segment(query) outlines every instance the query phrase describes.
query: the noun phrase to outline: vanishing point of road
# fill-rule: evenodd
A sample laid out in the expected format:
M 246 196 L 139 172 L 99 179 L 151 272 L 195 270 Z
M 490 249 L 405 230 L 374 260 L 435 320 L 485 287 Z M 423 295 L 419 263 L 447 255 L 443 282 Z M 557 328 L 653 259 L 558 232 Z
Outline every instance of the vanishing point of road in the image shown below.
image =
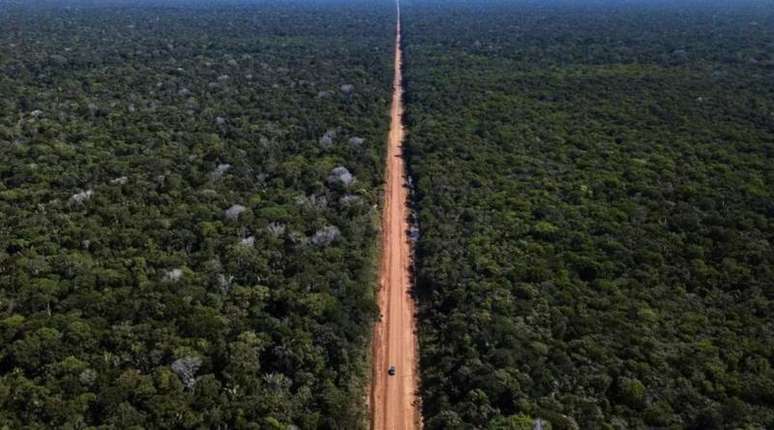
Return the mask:
M 411 282 L 410 269 L 411 247 L 408 235 L 409 219 L 407 182 L 402 149 L 404 132 L 402 122 L 403 105 L 402 94 L 400 4 L 396 2 L 397 19 L 395 45 L 393 94 L 391 110 L 391 123 L 388 139 L 385 192 L 382 222 L 382 250 L 380 266 L 380 286 L 378 299 L 381 317 L 375 326 L 373 356 L 374 368 L 370 399 L 372 426 L 373 430 L 394 430 L 417 429 L 421 427 L 417 391 L 417 347 L 414 300 L 411 294 Z M 389 366 L 395 366 L 395 375 L 388 375 Z

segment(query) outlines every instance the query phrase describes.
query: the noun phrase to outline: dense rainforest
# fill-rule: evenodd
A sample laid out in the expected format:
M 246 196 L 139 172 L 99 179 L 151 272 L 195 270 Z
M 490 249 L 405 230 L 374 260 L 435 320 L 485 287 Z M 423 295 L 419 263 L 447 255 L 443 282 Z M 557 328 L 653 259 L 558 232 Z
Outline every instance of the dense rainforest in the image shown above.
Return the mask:
M 0 429 L 160 428 L 257 429 L 363 428 L 365 382 L 368 374 L 367 351 L 371 326 L 377 314 L 374 296 L 378 211 L 391 85 L 394 12 L 392 2 L 264 2 L 247 5 L 161 3 L 95 2 L 1 2 L 0 12 Z
M 420 234 L 416 251 L 423 409 L 426 429 L 531 429 L 535 418 L 555 429 L 751 429 L 774 428 L 774 4 L 769 1 L 709 2 L 688 1 L 564 2 L 553 1 L 477 2 L 403 0 L 403 11 L 409 166 L 413 176 Z

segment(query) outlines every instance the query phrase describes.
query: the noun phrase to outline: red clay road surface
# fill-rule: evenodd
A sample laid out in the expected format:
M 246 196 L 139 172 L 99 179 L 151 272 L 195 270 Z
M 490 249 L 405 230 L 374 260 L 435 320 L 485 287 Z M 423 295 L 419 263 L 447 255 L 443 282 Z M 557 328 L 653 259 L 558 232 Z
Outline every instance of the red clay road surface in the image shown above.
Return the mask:
M 397 12 L 394 89 L 391 111 L 391 123 L 388 140 L 384 210 L 382 221 L 383 225 L 382 252 L 380 268 L 380 288 L 378 297 L 381 319 L 375 326 L 373 359 L 374 371 L 370 398 L 373 430 L 385 430 L 419 429 L 421 425 L 417 397 L 417 343 L 415 331 L 415 306 L 410 291 L 410 244 L 407 232 L 409 227 L 407 189 L 404 161 L 402 157 L 402 142 L 404 133 L 401 121 L 403 113 L 400 35 L 400 6 L 397 2 Z M 388 375 L 389 366 L 395 366 L 397 373 L 393 376 Z

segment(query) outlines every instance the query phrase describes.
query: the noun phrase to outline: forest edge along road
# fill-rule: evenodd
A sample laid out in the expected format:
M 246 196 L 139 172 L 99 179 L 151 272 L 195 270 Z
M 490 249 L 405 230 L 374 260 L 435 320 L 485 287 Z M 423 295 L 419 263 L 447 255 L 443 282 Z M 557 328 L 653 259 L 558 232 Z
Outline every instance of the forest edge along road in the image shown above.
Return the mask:
M 398 0 L 396 4 L 396 25 L 393 94 L 386 163 L 386 178 L 382 224 L 382 251 L 380 265 L 380 285 L 378 299 L 381 316 L 374 329 L 373 366 L 373 376 L 370 401 L 372 425 L 373 430 L 384 430 L 415 429 L 421 427 L 417 396 L 417 344 L 415 332 L 415 307 L 411 291 L 410 261 L 411 253 L 408 231 L 408 196 L 404 162 L 402 154 L 402 143 L 404 132 L 402 122 L 402 95 L 400 5 Z M 391 366 L 396 367 L 394 376 L 387 373 Z

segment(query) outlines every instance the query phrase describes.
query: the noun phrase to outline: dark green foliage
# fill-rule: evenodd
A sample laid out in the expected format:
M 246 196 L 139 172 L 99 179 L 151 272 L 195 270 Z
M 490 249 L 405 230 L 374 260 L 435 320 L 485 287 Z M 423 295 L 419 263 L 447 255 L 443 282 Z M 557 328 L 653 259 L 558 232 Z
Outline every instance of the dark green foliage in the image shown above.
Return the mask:
M 363 424 L 365 360 L 371 324 L 376 314 L 373 291 L 378 199 L 390 95 L 393 11 L 390 4 L 311 4 L 280 2 L 246 7 L 200 8 L 133 7 L 27 9 L 0 4 L 0 316 L 0 428 L 229 428 L 357 428 Z M 348 186 L 328 181 L 332 169 L 344 166 L 357 180 Z M 330 129 L 336 136 L 324 145 L 319 140 Z M 354 136 L 366 139 L 355 146 L 348 141 Z
M 544 418 L 556 429 L 657 428 L 769 428 L 774 425 L 774 304 L 774 7 L 770 2 L 719 4 L 594 3 L 498 2 L 476 4 L 403 2 L 409 162 L 415 181 L 420 237 L 416 250 L 423 404 L 426 428 L 519 428 L 520 415 Z

